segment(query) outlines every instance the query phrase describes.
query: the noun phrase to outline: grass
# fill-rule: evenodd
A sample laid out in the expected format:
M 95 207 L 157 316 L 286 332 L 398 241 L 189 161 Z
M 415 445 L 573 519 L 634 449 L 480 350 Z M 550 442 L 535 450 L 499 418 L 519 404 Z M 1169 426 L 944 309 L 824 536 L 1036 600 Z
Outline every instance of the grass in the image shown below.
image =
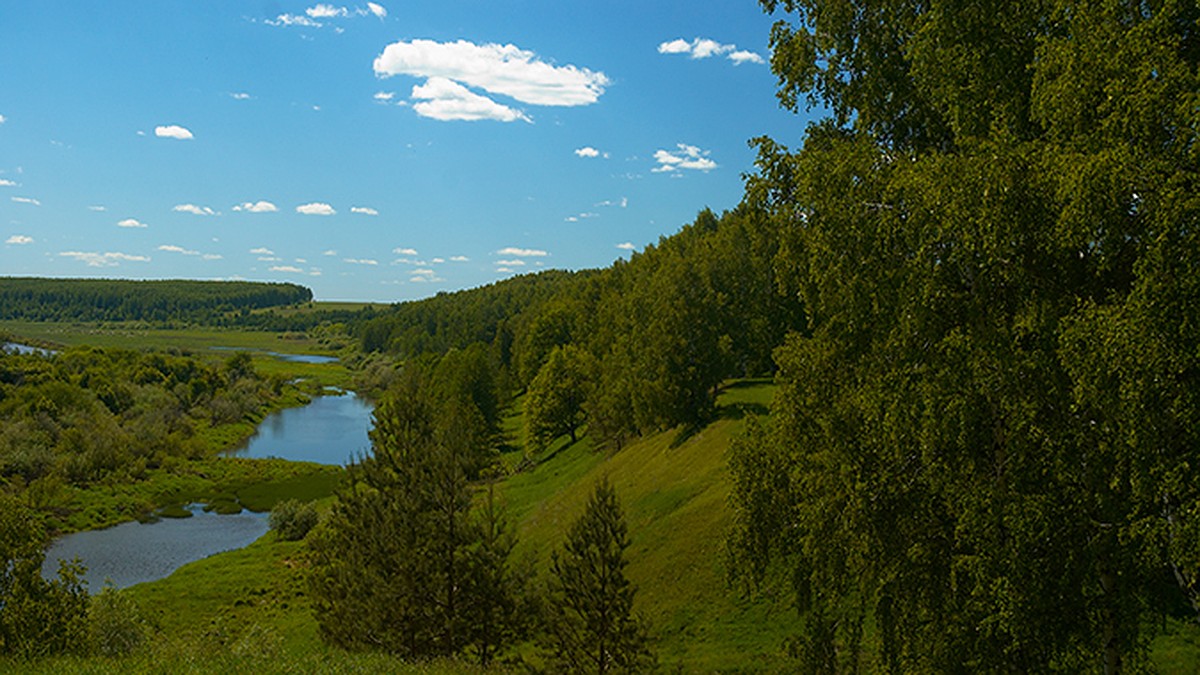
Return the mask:
M 159 468 L 148 470 L 137 480 L 123 477 L 97 483 L 85 488 L 59 486 L 59 493 L 51 498 L 62 506 L 48 520 L 49 529 L 62 533 L 101 528 L 137 518 L 156 511 L 165 516 L 186 517 L 179 511 L 184 504 L 195 503 L 210 505 L 220 512 L 235 512 L 243 508 L 259 512 L 269 511 L 277 502 L 286 499 L 312 500 L 330 496 L 344 472 L 340 467 L 304 462 L 292 462 L 275 459 L 250 459 L 229 457 L 189 461 L 172 461 Z
M 559 443 L 497 485 L 519 539 L 517 554 L 536 560 L 543 580 L 550 552 L 561 546 L 565 529 L 581 514 L 595 482 L 603 475 L 611 480 L 624 507 L 631 539 L 627 572 L 638 589 L 636 609 L 649 621 L 662 670 L 685 672 L 787 672 L 795 666 L 783 657 L 781 645 L 797 623 L 787 604 L 741 597 L 727 587 L 723 553 L 724 535 L 729 524 L 727 448 L 743 427 L 745 416 L 765 410 L 775 389 L 768 381 L 734 382 L 723 391 L 717 421 L 689 435 L 675 429 L 641 438 L 617 452 L 597 451 L 586 433 L 577 444 Z M 119 661 L 62 658 L 38 663 L 31 672 L 359 672 L 468 673 L 481 671 L 459 660 L 407 665 L 383 655 L 346 653 L 321 643 L 304 584 L 303 543 L 284 542 L 269 533 L 249 547 L 191 563 L 168 578 L 128 588 L 155 627 L 155 639 L 146 652 Z M 1151 644 L 1152 663 L 1162 672 L 1193 672 L 1200 659 L 1200 627 L 1171 620 L 1166 631 Z M 329 486 L 310 484 L 303 473 L 265 483 L 277 491 L 319 497 Z M 516 411 L 505 424 L 510 437 L 505 463 L 516 467 L 525 455 Z M 255 500 L 253 482 L 238 486 L 231 476 L 209 476 L 243 500 Z M 518 651 L 534 665 L 538 663 L 537 651 L 527 644 Z
M 530 556 L 544 573 L 550 552 L 562 544 L 563 531 L 581 513 L 595 481 L 604 474 L 612 480 L 625 509 L 631 535 L 628 574 L 639 589 L 636 608 L 652 625 L 661 665 L 689 672 L 787 669 L 779 648 L 793 621 L 790 612 L 761 601 L 742 600 L 726 588 L 722 552 L 724 532 L 728 522 L 728 479 L 724 458 L 729 442 L 742 426 L 741 415 L 725 414 L 717 422 L 679 443 L 677 429 L 656 434 L 630 444 L 618 453 L 597 452 L 586 434 L 576 444 L 551 446 L 531 468 L 506 478 L 498 488 L 519 538 L 517 556 Z M 247 631 L 261 631 L 280 642 L 281 663 L 301 664 L 345 662 L 348 669 L 357 657 L 332 650 L 321 643 L 303 585 L 302 544 L 279 541 L 270 533 L 249 547 L 188 564 L 166 579 L 128 589 L 143 607 L 150 608 L 161 635 L 188 642 L 216 634 L 210 659 L 226 659 L 225 652 Z M 733 406 L 767 404 L 773 388 L 764 382 L 731 387 L 722 398 L 723 413 Z M 512 438 L 509 460 L 523 455 L 519 436 Z M 534 650 L 526 646 L 521 652 L 536 663 Z M 519 424 L 510 418 L 507 429 L 519 432 Z M 225 669 L 216 661 L 209 661 L 215 671 Z

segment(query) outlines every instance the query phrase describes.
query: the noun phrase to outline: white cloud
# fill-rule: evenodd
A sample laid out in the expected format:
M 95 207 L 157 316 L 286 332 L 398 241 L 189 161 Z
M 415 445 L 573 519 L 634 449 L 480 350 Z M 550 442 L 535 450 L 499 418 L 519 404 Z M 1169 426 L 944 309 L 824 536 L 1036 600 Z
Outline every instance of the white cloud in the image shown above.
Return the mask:
M 5 179 L 0 178 L 0 186 L 9 187 L 18 186 L 19 184 L 11 180 Z
M 92 205 L 87 207 L 90 211 L 101 212 L 107 211 L 106 207 L 102 205 Z
M 368 207 L 358 207 L 352 206 L 350 210 L 354 213 L 373 216 L 377 216 L 378 212 L 376 209 Z
M 467 256 L 458 255 L 450 257 L 450 261 L 455 262 L 469 262 L 470 259 Z
M 183 212 L 204 216 L 218 215 L 214 210 L 209 207 L 203 207 L 188 203 L 174 206 L 172 211 Z
M 249 250 L 249 253 L 259 255 L 274 256 L 274 251 L 266 247 L 260 247 L 253 249 Z
M 691 53 L 691 43 L 682 39 L 676 39 L 671 41 L 661 43 L 658 48 L 658 53 L 669 54 Z
M 427 283 L 444 281 L 444 279 L 437 276 L 434 270 L 425 268 L 421 269 L 417 269 L 410 272 L 410 281 L 418 283 Z
M 368 2 L 367 5 L 370 12 L 377 17 L 381 19 L 385 18 L 388 13 L 385 7 L 379 4 L 372 2 Z
M 296 207 L 296 212 L 307 215 L 316 215 L 327 216 L 337 214 L 332 206 L 326 203 L 315 202 L 301 205 Z
M 331 249 L 328 250 L 324 251 L 323 250 L 322 255 L 327 256 L 336 256 L 338 251 Z
M 7 122 L 7 118 L 4 115 L 0 114 L 0 124 Z
M 5 244 L 16 245 L 23 245 L 33 243 L 34 239 L 26 235 L 11 235 L 5 242 Z
M 278 15 L 274 21 L 268 19 L 264 22 L 273 26 L 296 26 L 320 28 L 324 25 L 304 15 L 285 14 Z
M 343 262 L 350 264 L 366 265 L 373 266 L 377 266 L 379 261 L 372 259 L 366 259 L 344 258 Z
M 203 254 L 202 257 L 203 260 L 218 260 L 223 259 L 223 256 L 219 254 Z
M 260 201 L 256 202 L 246 202 L 232 207 L 232 211 L 246 211 L 255 213 L 274 212 L 278 211 L 276 205 L 267 201 Z
M 499 255 L 505 256 L 528 257 L 544 257 L 549 255 L 547 251 L 535 249 L 526 249 L 514 247 L 508 247 L 495 252 Z
M 681 39 L 677 39 L 661 43 L 658 47 L 658 52 L 662 54 L 687 54 L 693 59 L 705 59 L 713 56 L 724 55 L 736 65 L 740 65 L 744 63 L 765 63 L 764 59 L 758 54 L 750 51 L 738 50 L 735 44 L 723 44 L 708 38 L 695 38 L 691 42 Z
M 432 258 L 431 262 L 435 264 L 443 264 L 447 261 L 443 258 L 439 257 L 434 257 L 436 258 Z
M 593 158 L 601 156 L 601 152 L 594 147 L 586 146 L 575 150 L 573 153 L 582 158 Z M 603 154 L 607 157 L 607 153 Z
M 492 120 L 511 122 L 519 120 L 531 121 L 523 112 L 501 104 L 485 96 L 476 94 L 457 82 L 441 77 L 435 77 L 428 79 L 424 85 L 417 85 L 412 88 L 411 98 L 421 100 L 413 105 L 413 109 L 421 116 L 442 121 L 467 121 Z
M 729 54 L 728 58 L 737 65 L 745 63 L 764 64 L 765 60 L 762 56 L 754 52 L 739 50 Z
M 270 267 L 268 271 L 277 272 L 294 273 L 299 274 L 303 273 L 303 270 L 297 267 L 293 266 L 284 266 L 274 266 Z
M 252 98 L 251 95 L 245 92 L 234 92 L 229 95 L 233 98 L 237 100 L 247 100 Z
M 514 259 L 512 260 L 500 260 L 496 261 L 495 265 L 510 267 L 527 265 L 525 261 L 520 259 Z
M 497 267 L 495 270 L 496 273 L 513 273 L 514 271 L 513 269 L 506 267 Z
M 404 255 L 408 255 L 413 256 L 418 255 L 418 251 L 412 248 L 407 248 L 399 247 L 392 250 L 393 254 Z
M 344 7 L 337 7 L 327 4 L 318 4 L 305 10 L 306 15 L 315 19 L 322 18 L 345 17 L 349 15 L 349 11 Z
M 651 171 L 658 173 L 682 170 L 692 170 L 709 171 L 718 167 L 717 163 L 707 156 L 711 153 L 697 147 L 681 143 L 677 145 L 677 151 L 657 150 L 653 156 L 659 165 Z
M 283 259 L 276 256 L 270 255 L 265 256 L 259 256 L 256 261 L 265 262 L 281 262 Z
M 191 256 L 200 255 L 199 251 L 191 250 L 175 245 L 159 245 L 156 250 L 178 253 Z
M 630 242 L 625 242 L 617 245 L 616 244 L 616 248 L 628 251 L 633 251 L 637 248 Z
M 37 199 L 26 197 L 11 197 L 12 202 L 29 204 L 35 206 L 41 206 L 41 202 Z
M 388 45 L 374 61 L 374 72 L 380 77 L 407 75 L 431 79 L 442 78 L 535 105 L 560 106 L 588 105 L 596 102 L 610 81 L 605 74 L 572 65 L 558 66 L 540 60 L 536 54 L 513 45 L 486 44 L 479 45 L 463 40 L 446 43 L 419 39 L 408 42 L 402 41 Z
M 110 267 L 119 266 L 120 262 L 148 262 L 150 258 L 138 255 L 133 255 L 117 252 L 107 252 L 103 253 L 93 252 L 66 251 L 57 254 L 61 257 L 67 257 L 83 262 L 92 267 Z
M 128 218 L 117 222 L 117 226 L 125 228 L 145 228 L 149 226 L 133 218 Z
M 155 129 L 155 134 L 157 137 L 170 138 L 181 140 L 189 140 L 194 138 L 193 132 L 179 125 L 168 125 L 166 126 L 157 126 Z
M 373 95 L 374 100 L 382 102 L 387 102 L 392 100 L 395 96 L 394 92 L 389 92 L 379 91 Z

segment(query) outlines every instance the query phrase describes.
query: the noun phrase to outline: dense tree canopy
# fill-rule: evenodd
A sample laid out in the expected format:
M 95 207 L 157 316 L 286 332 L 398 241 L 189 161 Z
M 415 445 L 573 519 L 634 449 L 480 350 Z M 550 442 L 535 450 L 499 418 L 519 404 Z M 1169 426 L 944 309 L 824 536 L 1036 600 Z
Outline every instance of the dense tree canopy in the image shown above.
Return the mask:
M 1148 614 L 1164 607 L 1164 593 L 1195 595 L 1199 489 L 1190 470 L 1200 462 L 1196 309 L 1200 304 L 1198 123 L 1200 119 L 1200 13 L 1193 2 L 1018 2 L 991 3 L 764 1 L 766 9 L 790 12 L 772 31 L 773 63 L 784 105 L 795 108 L 803 95 L 831 107 L 833 118 L 812 127 L 798 153 L 760 138 L 759 174 L 748 182 L 747 200 L 770 213 L 782 235 L 781 284 L 804 300 L 811 333 L 792 335 L 776 353 L 782 385 L 770 423 L 732 453 L 736 526 L 730 540 L 735 567 L 753 581 L 791 578 L 804 622 L 798 651 L 816 671 L 859 662 L 863 620 L 872 614 L 881 638 L 878 667 L 892 671 L 944 671 L 975 667 L 1029 671 L 1102 669 L 1115 673 L 1141 658 Z
M 0 319 L 96 321 L 149 321 L 211 319 L 225 313 L 307 302 L 312 300 L 312 290 L 295 284 L 233 281 L 164 280 L 142 281 L 106 279 L 64 279 L 0 277 Z

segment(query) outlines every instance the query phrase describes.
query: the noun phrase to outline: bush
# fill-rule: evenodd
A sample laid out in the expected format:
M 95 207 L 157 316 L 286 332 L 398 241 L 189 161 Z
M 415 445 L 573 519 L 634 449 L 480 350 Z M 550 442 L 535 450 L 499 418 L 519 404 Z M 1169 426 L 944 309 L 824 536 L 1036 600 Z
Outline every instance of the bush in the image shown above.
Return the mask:
M 92 597 L 89 612 L 91 641 L 97 653 L 106 656 L 125 656 L 135 651 L 145 642 L 145 626 L 136 605 L 128 596 L 111 585 L 106 585 L 100 593 Z
M 281 539 L 288 541 L 296 541 L 304 538 L 308 533 L 318 522 L 318 514 L 312 503 L 290 499 L 278 503 L 271 511 L 269 524 L 271 529 L 275 531 Z

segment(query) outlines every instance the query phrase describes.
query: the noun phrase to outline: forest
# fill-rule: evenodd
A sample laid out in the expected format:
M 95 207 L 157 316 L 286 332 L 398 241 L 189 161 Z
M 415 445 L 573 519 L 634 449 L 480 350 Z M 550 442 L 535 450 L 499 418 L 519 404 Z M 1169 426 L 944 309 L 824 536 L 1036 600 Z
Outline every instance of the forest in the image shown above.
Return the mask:
M 226 314 L 247 314 L 251 310 L 312 301 L 312 290 L 295 284 L 285 283 L 195 281 L 191 280 L 135 281 L 112 279 L 61 279 L 0 277 L 0 319 L 23 319 L 39 321 L 71 320 L 78 321 L 164 321 L 169 319 L 178 322 L 201 320 L 209 322 Z
M 706 562 L 725 573 L 719 595 L 777 608 L 785 627 L 768 667 L 796 672 L 1144 672 L 1161 667 L 1155 641 L 1174 624 L 1195 629 L 1200 609 L 1200 271 L 1200 8 L 1189 2 L 1002 3 L 989 12 L 961 4 L 762 0 L 777 19 L 770 37 L 778 100 L 785 109 L 824 105 L 830 116 L 804 129 L 798 148 L 764 136 L 740 205 L 719 214 L 705 207 L 690 225 L 605 269 L 543 272 L 410 303 L 328 317 L 355 342 L 344 355 L 377 398 L 371 454 L 352 464 L 296 550 L 317 635 L 338 654 L 380 654 L 407 660 L 450 659 L 449 666 L 580 673 L 707 668 L 665 647 L 668 621 L 637 600 L 687 580 L 630 581 L 631 559 L 682 543 L 638 540 L 653 492 L 623 503 L 638 473 L 665 462 L 676 475 L 700 469 L 669 459 L 720 435 L 721 530 Z M 75 484 L 192 453 L 189 438 L 208 426 L 249 416 L 287 387 L 256 375 L 241 356 L 214 367 L 171 355 L 72 350 L 55 357 L 0 355 L 0 411 L 8 420 L 0 437 L 0 471 L 14 508 L 37 508 L 34 486 L 51 478 Z M 34 593 L 0 576 L 0 599 L 36 595 L 63 617 L 80 616 L 70 567 Z M 0 600 L 0 654 L 21 654 L 31 620 Z M 591 467 L 562 497 L 530 487 L 547 470 L 569 472 L 563 456 Z M 724 404 L 753 378 L 774 382 L 769 406 Z M 580 508 L 554 512 L 556 538 L 546 537 L 538 506 L 561 501 Z M 0 550 L 39 535 L 0 521 Z M 83 290 L 53 316 L 86 318 L 91 301 Z M 247 291 L 243 303 L 308 302 L 297 287 L 268 301 Z M 200 316 L 201 304 L 162 305 L 161 318 Z M 531 535 L 548 550 L 532 554 L 521 538 Z M 35 556 L 26 542 L 9 563 Z M 204 309 L 241 307 L 226 298 Z

